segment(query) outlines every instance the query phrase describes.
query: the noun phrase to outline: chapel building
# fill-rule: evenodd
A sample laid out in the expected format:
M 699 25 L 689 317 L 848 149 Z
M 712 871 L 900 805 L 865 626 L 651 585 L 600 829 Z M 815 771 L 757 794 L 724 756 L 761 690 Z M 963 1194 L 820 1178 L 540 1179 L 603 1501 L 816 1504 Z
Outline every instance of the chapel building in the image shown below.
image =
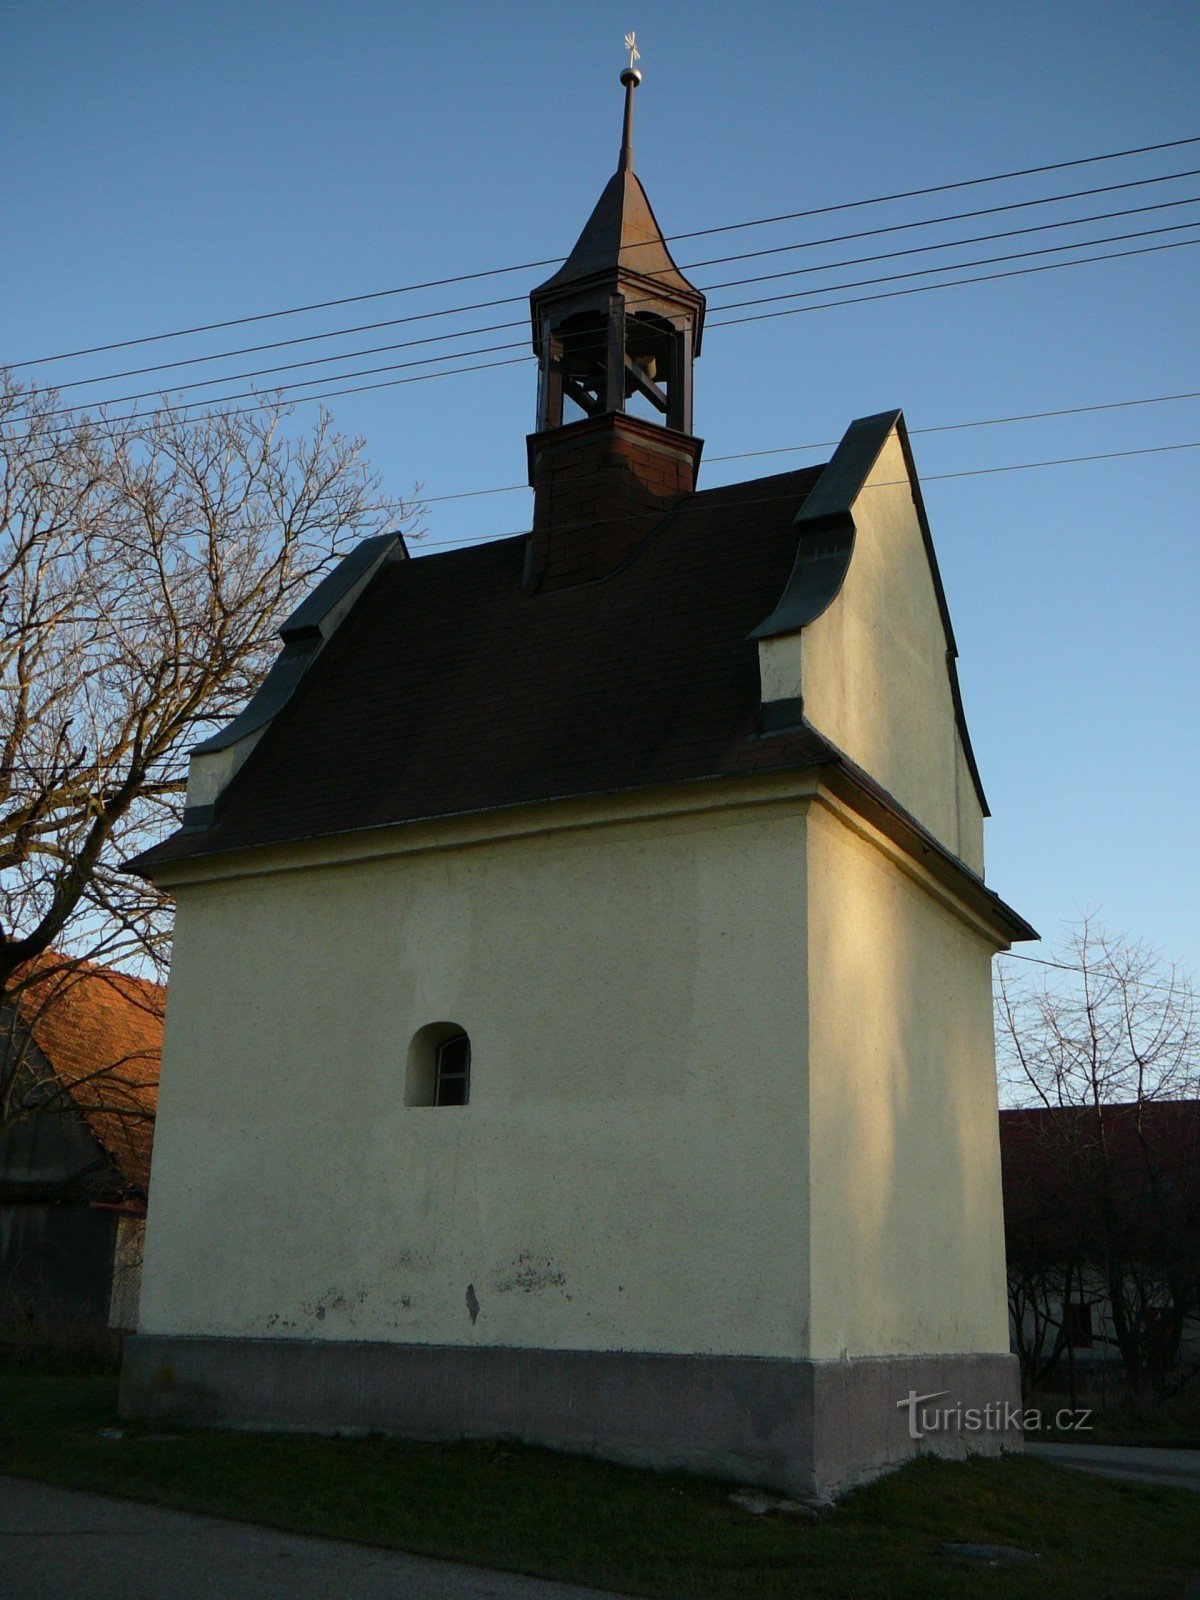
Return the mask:
M 905 1397 L 939 1392 L 966 1409 L 1018 1399 L 1007 1329 L 990 960 L 1033 930 L 983 882 L 984 797 L 958 693 L 955 642 L 902 413 L 891 409 L 852 422 L 828 463 L 716 488 L 700 488 L 691 378 L 704 336 L 705 298 L 678 270 L 633 167 L 631 69 L 620 160 L 569 258 L 530 298 L 539 408 L 527 455 L 535 509 L 530 533 L 411 559 L 399 534 L 365 541 L 283 625 L 281 656 L 257 696 L 229 727 L 193 752 L 184 826 L 133 864 L 178 906 L 138 1335 L 127 1344 L 122 1399 L 126 1413 L 268 1427 L 380 1430 L 419 1438 L 508 1437 L 800 1492 L 832 1492 L 925 1448 L 998 1450 L 1012 1434 L 962 1423 L 915 1440 Z

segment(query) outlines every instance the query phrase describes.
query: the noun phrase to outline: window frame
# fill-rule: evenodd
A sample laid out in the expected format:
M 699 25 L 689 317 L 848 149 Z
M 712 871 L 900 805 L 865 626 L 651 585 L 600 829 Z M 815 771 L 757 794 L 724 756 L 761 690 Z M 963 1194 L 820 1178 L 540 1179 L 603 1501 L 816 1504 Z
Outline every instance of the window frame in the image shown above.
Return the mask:
M 433 1106 L 439 1108 L 453 1106 L 466 1106 L 470 1101 L 471 1047 L 469 1035 L 463 1030 L 439 1042 L 435 1047 L 434 1058 Z M 444 1065 L 444 1058 L 449 1051 L 464 1046 L 463 1065 L 448 1071 Z M 450 1090 L 452 1097 L 443 1098 L 443 1087 Z M 461 1084 L 461 1099 L 453 1093 Z

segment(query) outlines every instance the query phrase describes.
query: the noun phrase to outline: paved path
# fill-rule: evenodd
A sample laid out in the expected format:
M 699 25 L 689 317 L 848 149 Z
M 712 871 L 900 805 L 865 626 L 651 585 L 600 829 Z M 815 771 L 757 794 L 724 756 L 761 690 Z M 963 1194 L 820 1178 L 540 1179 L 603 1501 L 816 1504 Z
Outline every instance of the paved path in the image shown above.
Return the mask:
M 614 1600 L 592 1590 L 330 1540 L 293 1535 L 0 1476 L 0 1595 L 6 1600 L 60 1600 L 77 1595 L 92 1600 Z
M 1056 1443 L 1038 1443 L 1026 1441 L 1025 1452 L 1032 1457 L 1093 1472 L 1104 1476 L 1170 1487 L 1182 1487 L 1200 1491 L 1200 1450 Z

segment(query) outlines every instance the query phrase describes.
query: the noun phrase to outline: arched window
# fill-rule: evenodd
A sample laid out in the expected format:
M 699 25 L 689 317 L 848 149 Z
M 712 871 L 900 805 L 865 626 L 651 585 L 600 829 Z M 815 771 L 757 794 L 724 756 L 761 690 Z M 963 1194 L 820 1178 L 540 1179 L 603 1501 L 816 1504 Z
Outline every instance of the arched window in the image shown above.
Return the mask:
M 469 1037 L 461 1025 L 450 1022 L 428 1024 L 415 1034 L 409 1049 L 405 1089 L 405 1104 L 409 1106 L 464 1106 L 469 1102 L 470 1088 L 471 1047 Z

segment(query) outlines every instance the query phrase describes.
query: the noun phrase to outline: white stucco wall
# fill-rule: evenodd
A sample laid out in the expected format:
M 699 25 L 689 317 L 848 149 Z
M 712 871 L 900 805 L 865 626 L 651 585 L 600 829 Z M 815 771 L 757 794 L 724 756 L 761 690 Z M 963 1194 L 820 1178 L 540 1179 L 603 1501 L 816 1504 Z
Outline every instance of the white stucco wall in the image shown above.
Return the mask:
M 843 587 L 826 611 L 798 633 L 766 639 L 760 645 L 760 671 L 764 701 L 802 695 L 805 718 L 884 787 L 958 857 L 983 876 L 983 816 L 958 735 L 946 655 L 946 640 L 903 451 L 893 430 L 854 504 L 855 543 Z
M 180 884 L 141 1313 L 145 1333 L 270 1335 L 776 1355 L 807 1353 L 805 1124 L 805 804 L 796 798 L 780 805 L 621 823 L 210 883 Z M 473 1041 L 471 1104 L 464 1109 L 403 1106 L 406 1053 L 415 1030 L 440 1019 L 462 1023 Z M 480 1303 L 476 1322 L 468 1316 L 468 1284 Z
M 395 830 L 375 847 L 346 843 L 340 863 L 299 865 L 300 849 L 246 875 L 177 883 L 178 912 L 141 1304 L 141 1331 L 810 1356 L 1007 1349 L 989 964 L 998 942 L 947 889 L 833 797 L 781 775 L 687 815 L 705 796 L 697 789 L 658 816 L 614 815 L 619 803 L 546 807 L 535 830 L 468 844 L 463 828 Z M 417 1029 L 440 1020 L 464 1025 L 473 1045 L 471 1105 L 462 1109 L 403 1105 L 407 1047 Z
M 1008 1342 L 990 964 L 997 943 L 891 861 L 870 828 L 858 831 L 815 805 L 809 819 L 810 997 L 810 1155 L 812 1354 L 823 1359 L 879 1353 L 1007 1352 Z

